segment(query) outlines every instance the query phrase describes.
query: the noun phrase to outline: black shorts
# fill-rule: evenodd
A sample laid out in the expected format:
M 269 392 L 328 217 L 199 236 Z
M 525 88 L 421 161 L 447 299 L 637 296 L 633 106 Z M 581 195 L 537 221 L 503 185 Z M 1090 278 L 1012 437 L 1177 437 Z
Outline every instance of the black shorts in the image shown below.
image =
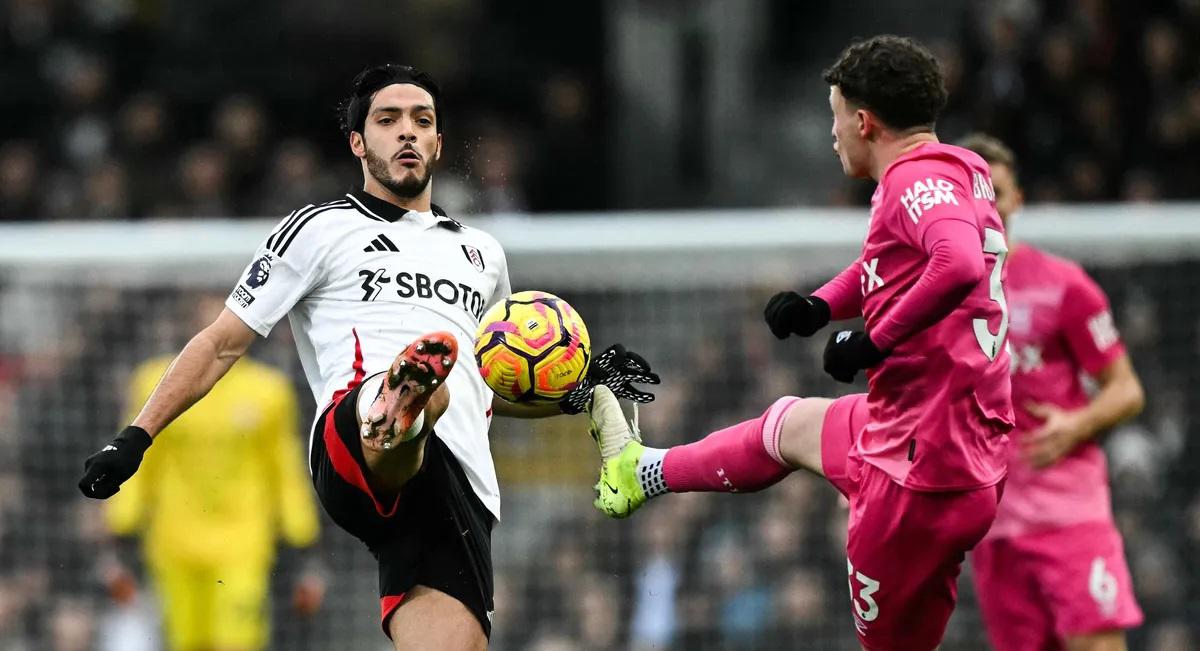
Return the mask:
M 490 637 L 493 606 L 493 574 L 490 537 L 494 518 L 474 493 L 458 461 L 434 432 L 428 436 L 422 468 L 396 495 L 380 500 L 366 482 L 367 467 L 362 453 L 355 407 L 361 384 L 348 392 L 340 392 L 315 424 L 310 462 L 315 489 L 325 510 L 338 525 L 364 542 L 378 561 L 382 625 L 388 634 L 388 621 L 408 591 L 418 584 L 436 589 L 461 601 L 477 618 Z

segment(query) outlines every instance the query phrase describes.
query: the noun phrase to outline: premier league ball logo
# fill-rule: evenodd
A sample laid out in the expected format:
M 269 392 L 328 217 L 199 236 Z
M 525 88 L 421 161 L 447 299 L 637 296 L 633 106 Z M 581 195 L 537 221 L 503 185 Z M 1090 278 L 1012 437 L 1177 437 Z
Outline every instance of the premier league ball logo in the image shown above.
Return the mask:
M 245 282 L 250 288 L 257 288 L 265 284 L 269 278 L 272 262 L 270 255 L 264 255 L 252 264 Z

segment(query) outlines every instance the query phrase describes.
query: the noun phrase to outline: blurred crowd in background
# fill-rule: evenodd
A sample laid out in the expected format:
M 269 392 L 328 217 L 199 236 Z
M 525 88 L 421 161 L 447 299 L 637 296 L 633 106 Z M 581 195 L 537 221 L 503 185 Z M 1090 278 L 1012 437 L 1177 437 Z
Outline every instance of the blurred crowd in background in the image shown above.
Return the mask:
M 498 419 L 491 439 L 504 497 L 504 522 L 495 530 L 496 614 L 493 648 L 503 651 L 738 650 L 851 647 L 854 643 L 844 573 L 845 508 L 834 489 L 801 472 L 759 495 L 669 495 L 627 521 L 609 521 L 590 508 L 597 456 L 582 417 L 525 423 Z M 0 431 L 6 451 L 0 466 L 0 649 L 90 651 L 155 649 L 156 620 L 147 583 L 133 599 L 111 580 L 112 555 L 121 550 L 101 523 L 98 504 L 80 498 L 74 486 L 81 461 L 101 438 L 120 425 L 129 373 L 143 359 L 177 350 L 192 332 L 196 295 L 173 284 L 110 291 L 78 279 L 65 286 L 16 285 L 0 293 L 0 315 L 38 308 L 39 331 L 23 335 L 24 352 L 9 351 L 0 366 Z M 1200 414 L 1187 389 L 1200 383 L 1200 349 L 1195 344 L 1199 321 L 1191 300 L 1198 288 L 1193 261 L 1105 266 L 1091 270 L 1111 295 L 1115 313 L 1149 397 L 1145 413 L 1107 436 L 1115 507 L 1147 625 L 1131 633 L 1131 649 L 1186 651 L 1200 645 L 1200 483 L 1195 472 L 1200 455 Z M 642 435 L 658 446 L 693 440 L 719 427 L 757 415 L 779 394 L 835 395 L 855 390 L 832 382 L 820 370 L 820 342 L 768 338 L 757 312 L 775 287 L 645 291 L 635 288 L 546 288 L 569 298 L 588 319 L 594 342 L 623 341 L 649 358 L 664 379 L 656 402 L 640 409 Z M 374 563 L 362 545 L 326 520 L 320 542 L 309 558 L 283 552 L 272 583 L 275 649 L 389 648 L 378 630 Z M 291 586 L 310 558 L 319 558 L 329 580 L 328 598 L 316 617 L 300 618 L 292 611 Z M 293 375 L 305 418 L 313 410 L 286 326 L 281 324 L 251 355 Z M 959 581 L 964 596 L 943 649 L 979 649 L 984 643 L 969 579 Z M 14 341 L 11 318 L 0 321 Z
M 1200 3 L 1190 0 L 1133 3 L 1089 0 L 1074 2 L 995 3 L 1008 10 L 994 10 L 969 24 L 964 37 L 956 44 L 946 44 L 941 52 L 950 86 L 951 108 L 942 128 L 950 133 L 982 128 L 1012 144 L 1018 154 L 1029 199 L 1035 202 L 1144 201 L 1191 198 L 1200 195 L 1200 163 L 1189 153 L 1200 145 L 1200 51 L 1191 35 L 1200 31 Z
M 355 72 L 370 63 L 396 59 L 431 71 L 445 87 L 446 147 L 434 199 L 453 214 L 587 211 L 620 208 L 863 204 L 870 185 L 841 179 L 830 149 L 828 111 L 819 73 L 851 36 L 875 31 L 863 21 L 906 20 L 943 60 L 952 100 L 938 131 L 949 141 L 980 128 L 1014 145 L 1029 198 L 1036 202 L 1146 201 L 1200 198 L 1200 48 L 1200 0 L 993 0 L 848 3 L 730 0 L 728 21 L 706 0 L 695 22 L 677 30 L 683 60 L 726 52 L 750 113 L 724 118 L 689 88 L 728 89 L 675 60 L 630 56 L 631 39 L 647 49 L 693 3 L 653 1 L 481 3 L 464 0 L 343 0 L 335 14 L 324 0 L 10 0 L 0 4 L 0 221 L 276 216 L 351 188 L 361 176 L 338 130 L 334 108 Z M 581 418 L 518 427 L 499 421 L 492 438 L 504 495 L 505 522 L 496 530 L 497 610 L 493 648 L 503 651 L 843 648 L 853 644 L 844 573 L 845 512 L 832 488 L 801 474 L 760 495 L 670 496 L 628 521 L 605 521 L 590 508 L 595 455 Z M 113 582 L 112 561 L 133 543 L 117 543 L 73 485 L 84 458 L 120 424 L 129 371 L 146 358 L 176 351 L 191 333 L 191 295 L 172 285 L 114 288 L 92 278 L 34 279 L 0 276 L 0 517 L 0 648 L 15 651 L 136 651 L 156 648 L 156 618 L 145 583 L 131 593 Z M 1189 388 L 1200 385 L 1196 259 L 1175 263 L 1115 264 L 1092 270 L 1107 292 L 1147 391 L 1147 411 L 1107 437 L 1115 506 L 1147 624 L 1130 635 L 1131 648 L 1165 651 L 1200 649 L 1200 412 Z M 774 395 L 845 391 L 820 374 L 818 343 L 768 341 L 757 316 L 774 287 L 651 290 L 554 288 L 588 316 L 594 342 L 624 342 L 645 355 L 665 378 L 656 403 L 642 410 L 642 432 L 657 445 L 686 441 L 761 412 Z M 389 648 L 378 630 L 374 563 L 361 545 L 326 520 L 317 553 L 329 574 L 329 600 L 315 618 L 296 618 L 285 595 L 306 560 L 284 553 L 274 579 L 274 649 Z M 968 580 L 961 580 L 962 602 L 943 649 L 977 649 L 984 644 Z M 287 330 L 282 326 L 252 354 L 292 374 L 300 396 L 309 399 Z M 750 49 L 731 52 L 715 45 L 721 28 L 747 30 Z M 654 126 L 664 98 L 679 104 L 680 123 Z M 629 79 L 640 72 L 655 80 L 640 88 Z M 236 268 L 209 287 L 224 291 Z
M 436 183 L 436 200 L 453 213 L 574 211 L 610 208 L 697 207 L 711 200 L 742 206 L 863 202 L 863 186 L 842 182 L 826 193 L 804 191 L 805 179 L 789 175 L 787 159 L 817 155 L 834 174 L 826 138 L 812 138 L 819 146 L 774 149 L 792 118 L 757 115 L 750 145 L 728 159 L 728 165 L 763 165 L 743 158 L 770 159 L 780 174 L 703 193 L 662 184 L 657 198 L 626 191 L 621 175 L 654 175 L 659 171 L 639 168 L 638 149 L 613 146 L 636 120 L 624 114 L 639 101 L 625 90 L 630 70 L 604 57 L 612 26 L 599 2 L 566 8 L 541 0 L 517 8 L 491 3 L 425 0 L 386 6 L 375 0 L 355 0 L 346 7 L 379 14 L 371 24 L 328 17 L 310 2 L 188 3 L 169 0 L 11 0 L 0 10 L 0 220 L 276 216 L 310 201 L 324 200 L 358 182 L 359 172 L 337 129 L 334 108 L 357 69 L 385 58 L 409 62 L 431 71 L 446 89 L 446 153 Z M 982 128 L 1010 142 L 1017 151 L 1030 198 L 1035 202 L 1177 199 L 1200 195 L 1200 162 L 1191 154 L 1200 143 L 1200 52 L 1188 35 L 1200 32 L 1200 2 L 1185 0 L 1142 2 L 1005 0 L 1000 2 L 942 2 L 936 29 L 926 21 L 919 25 L 944 63 L 952 101 L 939 129 L 948 140 Z M 804 102 L 806 111 L 825 111 L 819 74 L 796 80 L 796 69 L 830 62 L 843 44 L 815 28 L 841 17 L 836 10 L 777 0 L 755 0 L 769 20 L 754 51 L 737 59 L 748 90 L 766 104 Z M 702 166 L 722 135 L 705 133 L 708 123 L 684 120 L 684 131 L 646 130 L 632 137 L 650 142 L 673 137 L 681 167 Z M 718 166 L 700 179 L 708 186 L 728 182 Z M 937 1 L 911 2 L 913 15 L 938 10 Z M 823 135 L 828 126 L 805 124 Z
M 466 2 L 410 2 L 401 12 L 391 3 L 357 0 L 342 7 L 389 19 L 339 24 L 316 2 L 175 2 L 171 0 L 13 0 L 0 6 L 0 209 L 2 220 L 260 216 L 285 214 L 308 201 L 336 196 L 360 181 L 360 171 L 338 130 L 336 108 L 354 74 L 368 64 L 396 60 L 430 70 L 444 87 L 447 136 L 437 199 L 456 212 L 592 209 L 601 207 L 603 130 L 597 115 L 601 53 L 599 7 L 570 9 L 573 19 L 597 17 L 558 37 L 542 30 L 569 12 L 551 2 L 532 2 L 518 9 Z

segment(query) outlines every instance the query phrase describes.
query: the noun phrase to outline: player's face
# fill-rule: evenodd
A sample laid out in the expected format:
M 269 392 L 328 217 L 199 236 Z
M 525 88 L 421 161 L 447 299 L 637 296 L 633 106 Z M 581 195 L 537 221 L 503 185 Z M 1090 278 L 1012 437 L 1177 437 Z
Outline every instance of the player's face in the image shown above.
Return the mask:
M 831 86 L 829 101 L 833 115 L 833 124 L 832 131 L 834 151 L 838 156 L 845 174 L 853 178 L 866 178 L 870 174 L 869 159 L 869 152 L 865 138 L 866 126 L 864 120 L 864 113 L 845 100 L 838 86 Z
M 352 151 L 365 161 L 368 173 L 397 196 L 408 198 L 419 196 L 428 187 L 435 164 L 440 157 L 442 138 L 437 132 L 436 117 L 433 97 L 423 88 L 410 84 L 393 84 L 378 91 L 373 98 L 361 135 L 353 134 L 351 140 Z
M 1018 211 L 1023 204 L 1023 194 L 1018 184 L 1011 168 L 1006 164 L 991 164 L 991 178 L 996 198 L 996 205 L 997 211 L 1007 227 L 1010 216 Z

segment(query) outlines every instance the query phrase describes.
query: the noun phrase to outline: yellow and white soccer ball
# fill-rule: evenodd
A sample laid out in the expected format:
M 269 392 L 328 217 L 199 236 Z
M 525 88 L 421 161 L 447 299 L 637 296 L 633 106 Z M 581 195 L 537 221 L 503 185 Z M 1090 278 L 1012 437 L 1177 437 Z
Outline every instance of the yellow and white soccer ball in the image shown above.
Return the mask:
M 511 402 L 556 402 L 577 386 L 585 375 L 591 358 L 589 334 L 583 320 L 567 302 L 553 294 L 537 291 L 523 291 L 511 295 L 492 306 L 483 316 L 476 334 L 475 355 L 483 379 L 496 394 Z

